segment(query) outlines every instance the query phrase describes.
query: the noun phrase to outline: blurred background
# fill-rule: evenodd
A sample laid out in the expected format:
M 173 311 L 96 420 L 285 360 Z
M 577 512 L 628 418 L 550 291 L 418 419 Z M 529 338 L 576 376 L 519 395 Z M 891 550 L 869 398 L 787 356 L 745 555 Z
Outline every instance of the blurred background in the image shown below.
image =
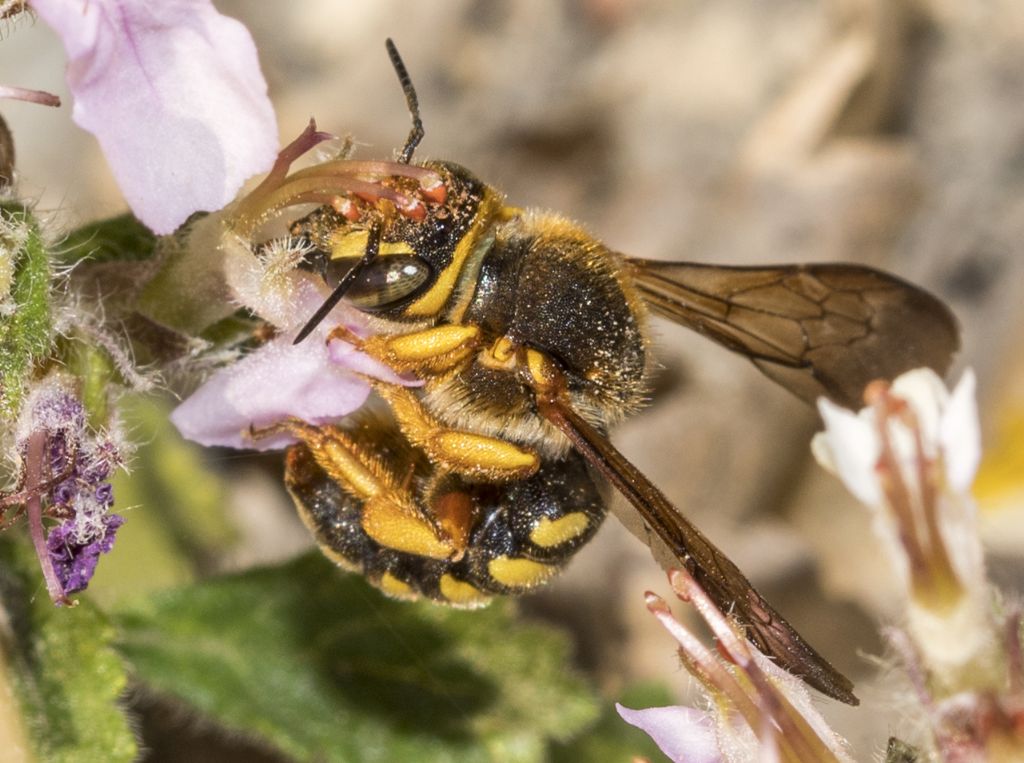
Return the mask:
M 285 4 L 220 0 L 218 9 L 245 22 L 256 40 L 285 143 L 314 115 L 320 128 L 354 138 L 359 158 L 391 158 L 410 128 L 404 100 L 383 47 L 386 36 L 395 39 L 417 88 L 426 132 L 417 157 L 455 159 L 507 194 L 512 204 L 555 209 L 582 223 L 614 249 L 640 257 L 737 264 L 843 260 L 883 267 L 945 298 L 962 323 L 963 346 L 950 380 L 971 365 L 978 373 L 986 458 L 977 488 L 991 576 L 1007 589 L 1020 591 L 1024 566 L 1024 310 L 1024 8 L 1018 0 L 617 0 L 446 0 L 417 4 L 388 0 L 305 0 Z M 810 458 L 809 441 L 818 424 L 816 414 L 761 377 L 750 364 L 673 325 L 656 323 L 660 369 L 650 407 L 615 431 L 614 440 L 741 568 L 806 638 L 856 681 L 865 707 L 855 712 L 828 702 L 825 712 L 865 760 L 896 732 L 871 657 L 885 654 L 877 626 L 898 619 L 899 593 L 861 507 Z M 669 594 L 666 580 L 641 543 L 611 520 L 554 586 L 522 601 L 527 615 L 562 622 L 575 633 L 579 662 L 612 697 L 624 686 L 648 678 L 669 683 L 682 700 L 691 688 L 669 640 L 643 608 L 644 590 Z M 71 124 L 62 50 L 48 29 L 19 21 L 4 33 L 4 82 L 61 93 L 60 111 L 13 102 L 3 106 L 17 145 L 21 192 L 66 229 L 125 209 L 93 138 Z M 279 483 L 280 460 L 208 452 L 195 455 L 226 482 L 210 489 L 224 526 L 200 540 L 203 573 L 288 558 L 311 544 Z M 119 596 L 113 564 L 97 577 L 97 596 Z M 124 541 L 118 553 L 159 553 L 158 543 Z M 145 582 L 158 587 L 186 571 Z

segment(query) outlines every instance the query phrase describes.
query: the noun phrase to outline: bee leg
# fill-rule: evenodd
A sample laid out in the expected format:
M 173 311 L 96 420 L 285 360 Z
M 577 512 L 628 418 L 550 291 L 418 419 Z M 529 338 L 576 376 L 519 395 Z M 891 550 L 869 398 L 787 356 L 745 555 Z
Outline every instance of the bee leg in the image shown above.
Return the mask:
M 535 452 L 497 438 L 448 428 L 429 414 L 413 391 L 405 387 L 369 379 L 374 388 L 389 405 L 405 437 L 416 447 L 424 451 L 431 461 L 442 466 L 446 470 L 474 480 L 503 481 L 525 478 L 537 471 L 540 461 Z
M 397 372 L 409 372 L 421 375 L 433 375 L 446 373 L 470 356 L 478 347 L 480 329 L 473 325 L 447 324 L 397 336 L 373 336 L 360 340 L 345 328 L 340 326 L 331 332 L 328 339 L 337 338 L 353 344 L 362 351 L 387 365 Z
M 272 427 L 276 431 L 286 431 L 300 440 L 308 450 L 318 466 L 350 495 L 362 502 L 361 525 L 368 536 L 382 546 L 428 558 L 447 560 L 460 558 L 465 551 L 471 517 L 466 516 L 465 506 L 454 503 L 430 507 L 435 510 L 432 516 L 420 508 L 407 485 L 403 486 L 405 472 L 393 470 L 343 432 L 333 427 L 313 426 L 298 420 L 290 420 Z M 255 437 L 268 432 L 254 432 Z

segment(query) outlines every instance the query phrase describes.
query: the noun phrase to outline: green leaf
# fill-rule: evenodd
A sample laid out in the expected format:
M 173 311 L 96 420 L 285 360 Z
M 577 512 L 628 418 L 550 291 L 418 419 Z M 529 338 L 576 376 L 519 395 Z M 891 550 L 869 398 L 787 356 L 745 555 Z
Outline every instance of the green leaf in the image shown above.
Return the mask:
M 544 761 L 549 740 L 567 740 L 594 720 L 598 709 L 585 683 L 571 671 L 568 640 L 548 628 L 516 622 L 508 600 L 474 613 L 425 604 L 387 601 L 356 575 L 343 573 L 317 553 L 276 568 L 262 569 L 155 596 L 119 612 L 123 651 L 142 681 L 157 691 L 185 701 L 230 730 L 258 735 L 297 760 L 350 761 Z
M 5 633 L 3 654 L 9 678 L 22 713 L 31 748 L 37 760 L 52 763 L 91 761 L 133 761 L 139 752 L 129 723 L 118 705 L 128 680 L 121 658 L 111 646 L 115 630 L 107 618 L 84 598 L 75 608 L 56 608 L 42 590 L 40 573 L 29 544 L 5 539 L 0 542 L 0 593 L 11 628 Z
M 0 420 L 10 424 L 18 414 L 27 382 L 37 361 L 46 355 L 51 343 L 52 327 L 50 297 L 51 275 L 47 252 L 35 221 L 27 211 L 13 204 L 0 206 L 0 317 Z
M 224 229 L 222 218 L 217 215 L 202 216 L 196 215 L 172 236 L 160 239 L 160 268 L 145 284 L 141 290 L 135 307 L 139 313 L 160 325 L 190 336 L 195 336 L 235 313 L 235 298 L 225 279 L 222 240 Z
M 80 290 L 102 300 L 107 308 L 107 313 L 127 316 L 136 311 L 163 329 L 193 337 L 213 324 L 231 315 L 236 310 L 232 296 L 224 281 L 221 255 L 218 249 L 221 226 L 218 218 L 198 212 L 172 236 L 157 237 L 129 213 L 85 226 L 68 235 L 58 254 L 61 264 L 77 266 L 74 272 Z
M 156 247 L 157 237 L 130 213 L 118 216 L 86 225 L 71 233 L 61 245 L 59 255 L 62 264 L 76 264 L 86 259 L 92 263 L 121 262 L 135 262 L 147 260 L 153 255 Z
M 550 759 L 551 763 L 576 763 L 580 761 L 629 761 L 638 757 L 651 761 L 665 760 L 664 755 L 650 737 L 639 729 L 625 722 L 615 710 L 614 703 L 609 701 L 603 705 L 600 721 L 585 734 L 567 743 L 553 744 Z M 656 707 L 676 704 L 666 686 L 660 684 L 646 683 L 628 687 L 619 697 L 618 702 L 626 707 L 635 708 Z

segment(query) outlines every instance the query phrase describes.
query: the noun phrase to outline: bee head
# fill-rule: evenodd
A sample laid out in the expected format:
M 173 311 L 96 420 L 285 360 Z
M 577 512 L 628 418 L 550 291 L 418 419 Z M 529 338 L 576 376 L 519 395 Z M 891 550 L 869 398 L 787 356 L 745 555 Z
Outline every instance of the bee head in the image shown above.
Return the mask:
M 489 223 L 502 206 L 500 196 L 461 166 L 445 162 L 429 162 L 420 166 L 386 163 L 397 173 L 382 178 L 337 203 L 321 207 L 291 226 L 290 235 L 307 241 L 311 250 L 303 266 L 321 275 L 334 291 L 332 305 L 341 298 L 361 310 L 399 321 L 420 322 L 440 315 L 456 287 L 459 273 L 490 227 Z M 422 177 L 408 177 L 413 169 Z M 385 163 L 377 162 L 375 169 L 380 170 Z

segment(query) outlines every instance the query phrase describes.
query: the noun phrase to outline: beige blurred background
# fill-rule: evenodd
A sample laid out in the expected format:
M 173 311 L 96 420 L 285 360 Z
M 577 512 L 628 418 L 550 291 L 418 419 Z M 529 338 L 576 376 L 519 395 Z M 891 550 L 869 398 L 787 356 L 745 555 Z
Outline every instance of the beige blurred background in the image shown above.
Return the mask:
M 970 365 L 978 372 L 987 457 L 979 498 L 993 578 L 1020 589 L 1024 543 L 1024 12 L 1020 0 L 542 0 L 406 3 L 395 0 L 305 0 L 281 4 L 222 0 L 217 7 L 245 22 L 254 35 L 286 142 L 314 115 L 322 129 L 354 136 L 360 157 L 392 157 L 409 130 L 404 100 L 384 50 L 384 38 L 394 37 L 418 90 L 427 135 L 417 156 L 452 159 L 468 166 L 519 205 L 552 208 L 582 222 L 612 247 L 635 256 L 742 264 L 846 260 L 881 266 L 922 285 L 947 300 L 962 322 L 965 344 L 951 378 Z M 897 590 L 862 509 L 808 457 L 816 415 L 761 378 L 749 364 L 672 325 L 656 325 L 662 366 L 652 406 L 616 432 L 614 440 L 737 562 L 816 647 L 859 682 L 866 709 L 855 712 L 821 703 L 865 760 L 899 729 L 865 655 L 884 652 L 876 625 L 898 618 Z M 642 545 L 611 521 L 551 590 L 525 600 L 528 613 L 569 623 L 578 636 L 580 660 L 611 693 L 636 679 L 655 678 L 688 690 L 669 641 L 645 612 L 641 593 L 649 588 L 667 595 L 667 584 Z M 66 106 L 56 111 L 13 102 L 2 107 L 16 140 L 22 191 L 67 227 L 125 209 L 94 140 L 71 124 L 61 51 L 45 26 L 16 23 L 3 35 L 3 82 L 60 92 Z M 309 542 L 271 476 L 255 468 L 237 484 L 232 502 L 249 543 L 229 560 L 232 566 L 291 554 Z

